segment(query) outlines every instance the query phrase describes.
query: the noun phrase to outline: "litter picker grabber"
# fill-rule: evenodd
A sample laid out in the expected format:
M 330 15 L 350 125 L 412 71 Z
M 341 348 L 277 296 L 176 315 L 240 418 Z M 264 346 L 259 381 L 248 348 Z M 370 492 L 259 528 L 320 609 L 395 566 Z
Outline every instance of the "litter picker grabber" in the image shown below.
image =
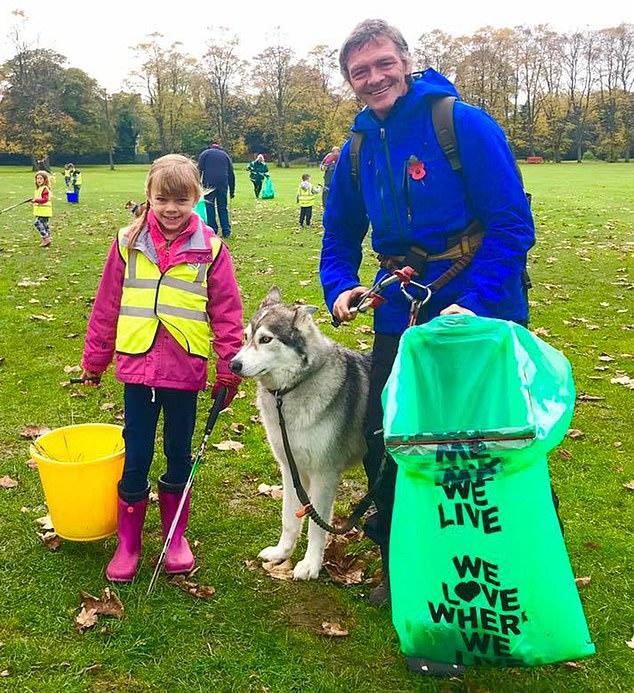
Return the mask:
M 194 477 L 202 460 L 208 439 L 214 427 L 218 417 L 224 406 L 227 390 L 225 387 L 221 387 L 218 392 L 215 398 L 207 419 L 202 442 L 194 460 L 192 466 L 188 479 L 184 488 L 174 517 L 160 554 L 146 594 L 149 596 L 153 591 L 159 574 L 164 562 L 181 515 L 188 494 L 192 486 Z
M 1 210 L 0 209 L 0 214 L 2 214 L 24 204 L 31 202 L 32 198 L 28 198 L 28 199 L 22 201 L 6 208 Z

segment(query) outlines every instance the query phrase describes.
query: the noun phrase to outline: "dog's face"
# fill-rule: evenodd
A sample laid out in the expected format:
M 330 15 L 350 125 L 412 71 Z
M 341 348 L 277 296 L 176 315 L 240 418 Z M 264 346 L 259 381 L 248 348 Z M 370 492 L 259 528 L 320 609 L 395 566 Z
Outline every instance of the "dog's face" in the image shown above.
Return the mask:
M 139 217 L 143 215 L 146 205 L 145 203 L 140 204 L 130 199 L 125 205 L 125 209 L 132 212 L 135 217 Z
M 263 381 L 265 385 L 274 382 L 270 387 L 281 387 L 280 383 L 293 376 L 307 364 L 309 357 L 307 342 L 311 334 L 317 330 L 311 316 L 317 308 L 300 304 L 290 305 L 282 303 L 281 295 L 277 287 L 273 287 L 246 328 L 245 335 L 245 344 L 230 363 L 230 367 L 233 372 L 244 377 L 252 377 Z

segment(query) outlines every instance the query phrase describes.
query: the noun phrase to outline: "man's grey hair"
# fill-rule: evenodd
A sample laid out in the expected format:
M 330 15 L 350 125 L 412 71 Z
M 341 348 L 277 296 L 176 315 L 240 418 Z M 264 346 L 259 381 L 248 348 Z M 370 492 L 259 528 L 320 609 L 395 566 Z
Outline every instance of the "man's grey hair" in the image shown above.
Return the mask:
M 390 39 L 396 46 L 403 60 L 407 61 L 411 60 L 408 44 L 402 34 L 397 28 L 390 25 L 384 20 L 378 19 L 366 19 L 357 25 L 343 43 L 339 53 L 339 60 L 340 70 L 344 78 L 349 82 L 350 78 L 347 64 L 350 53 L 354 50 L 359 49 L 371 42 L 384 38 Z

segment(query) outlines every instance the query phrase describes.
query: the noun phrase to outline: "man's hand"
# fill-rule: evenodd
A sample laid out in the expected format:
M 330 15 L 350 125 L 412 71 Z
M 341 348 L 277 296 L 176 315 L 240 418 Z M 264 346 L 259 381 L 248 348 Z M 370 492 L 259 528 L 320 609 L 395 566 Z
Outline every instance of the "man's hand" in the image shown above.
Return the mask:
M 455 315 L 462 314 L 466 315 L 475 316 L 474 312 L 457 304 L 452 304 L 440 311 L 440 315 Z
M 333 314 L 335 318 L 341 322 L 347 322 L 352 320 L 356 317 L 356 313 L 351 313 L 350 308 L 356 305 L 361 296 L 369 290 L 363 286 L 359 286 L 352 289 L 342 292 L 335 301 L 333 308 Z

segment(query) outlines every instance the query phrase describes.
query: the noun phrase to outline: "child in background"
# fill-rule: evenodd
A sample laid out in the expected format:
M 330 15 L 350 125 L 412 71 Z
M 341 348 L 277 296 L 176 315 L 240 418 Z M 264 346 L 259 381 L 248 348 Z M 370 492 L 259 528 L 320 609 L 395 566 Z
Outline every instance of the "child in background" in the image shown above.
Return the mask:
M 193 160 L 173 153 L 153 161 L 146 182 L 147 205 L 143 213 L 131 226 L 120 230 L 109 251 L 88 326 L 82 362 L 84 383 L 97 384 L 115 354 L 116 378 L 124 384 L 125 463 L 118 489 L 118 547 L 105 572 L 109 581 L 130 582 L 136 574 L 141 552 L 141 538 L 150 488 L 148 476 L 154 452 L 155 435 L 159 413 L 163 409 L 163 433 L 167 470 L 158 480 L 160 513 L 164 540 L 169 530 L 192 466 L 191 448 L 198 392 L 207 387 L 210 327 L 214 333 L 213 347 L 217 357 L 214 397 L 222 385 L 228 389 L 224 404 L 228 406 L 236 393 L 240 378 L 230 371 L 229 362 L 242 346 L 242 307 L 229 250 L 192 209 L 202 194 L 198 170 Z M 189 520 L 190 502 L 189 494 L 165 560 L 166 573 L 190 572 L 196 561 L 184 535 Z
M 71 175 L 73 190 L 76 194 L 77 203 L 79 201 L 79 196 L 82 183 L 82 176 L 81 171 L 73 166 L 72 174 Z
M 51 245 L 51 237 L 50 220 L 52 217 L 52 199 L 50 174 L 44 170 L 40 170 L 35 175 L 35 184 L 36 190 L 32 199 L 33 207 L 33 213 L 35 217 L 34 225 L 41 237 L 41 247 L 47 247 Z
M 300 212 L 299 223 L 300 227 L 311 225 L 312 213 L 312 209 L 315 199 L 315 195 L 320 192 L 319 186 L 313 187 L 311 183 L 309 174 L 303 174 L 298 190 L 296 198 L 296 202 L 300 205 Z
M 64 168 L 64 179 L 67 192 L 69 189 L 70 191 L 72 176 L 74 169 L 74 165 L 71 163 L 67 163 Z

